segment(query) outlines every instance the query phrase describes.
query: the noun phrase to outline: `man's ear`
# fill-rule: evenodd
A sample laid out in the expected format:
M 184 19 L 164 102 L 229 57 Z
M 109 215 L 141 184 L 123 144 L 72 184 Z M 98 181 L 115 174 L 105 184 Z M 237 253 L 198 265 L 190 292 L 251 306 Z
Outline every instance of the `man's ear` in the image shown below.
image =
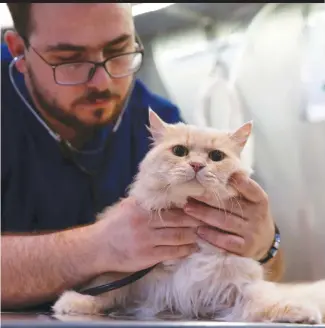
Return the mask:
M 9 30 L 5 32 L 4 36 L 4 40 L 8 47 L 8 49 L 11 54 L 13 58 L 23 55 L 24 55 L 25 51 L 25 44 L 23 39 L 22 38 L 16 31 L 12 30 Z M 16 62 L 16 66 L 17 70 L 21 73 L 25 73 L 26 71 L 26 62 L 24 58 L 22 58 L 22 59 Z

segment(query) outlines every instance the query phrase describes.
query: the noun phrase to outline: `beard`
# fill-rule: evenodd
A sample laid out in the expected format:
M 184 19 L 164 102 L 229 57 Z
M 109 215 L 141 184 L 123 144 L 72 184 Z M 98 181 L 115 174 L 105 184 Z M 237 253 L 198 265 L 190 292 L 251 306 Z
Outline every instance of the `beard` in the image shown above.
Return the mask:
M 77 131 L 83 131 L 96 130 L 109 124 L 116 122 L 124 107 L 126 99 L 121 100 L 119 95 L 111 93 L 109 90 L 99 91 L 93 88 L 89 88 L 84 96 L 76 100 L 72 103 L 71 107 L 82 104 L 95 104 L 97 100 L 108 100 L 113 98 L 119 100 L 117 104 L 108 117 L 104 120 L 101 119 L 104 114 L 105 110 L 104 108 L 99 108 L 93 111 L 93 115 L 96 120 L 96 123 L 89 123 L 81 120 L 74 114 L 60 106 L 57 100 L 48 96 L 46 91 L 41 86 L 31 68 L 27 66 L 27 72 L 32 93 L 42 110 L 47 114 L 47 116 Z

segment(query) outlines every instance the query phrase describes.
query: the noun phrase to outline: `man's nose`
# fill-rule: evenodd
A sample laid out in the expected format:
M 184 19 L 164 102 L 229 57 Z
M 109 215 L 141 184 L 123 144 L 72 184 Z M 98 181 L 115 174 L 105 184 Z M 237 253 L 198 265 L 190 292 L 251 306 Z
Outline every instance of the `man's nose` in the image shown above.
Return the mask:
M 95 71 L 92 76 L 89 82 L 88 83 L 89 86 L 94 87 L 99 90 L 107 90 L 111 84 L 112 83 L 112 79 L 109 75 L 104 67 L 96 67 Z

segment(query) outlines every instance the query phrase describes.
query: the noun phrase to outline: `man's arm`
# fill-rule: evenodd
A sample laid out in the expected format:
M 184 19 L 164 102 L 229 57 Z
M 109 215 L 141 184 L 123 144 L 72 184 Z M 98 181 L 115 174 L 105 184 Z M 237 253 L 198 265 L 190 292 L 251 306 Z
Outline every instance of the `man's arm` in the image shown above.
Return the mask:
M 96 247 L 92 240 L 91 235 L 92 229 L 88 226 L 54 233 L 38 235 L 1 235 L 1 247 L 2 251 L 1 262 L 1 282 L 2 288 L 1 295 L 2 309 L 9 309 L 19 308 L 27 304 L 30 306 L 45 302 L 51 301 L 66 289 L 70 288 L 87 280 L 99 273 L 91 263 L 96 253 Z
M 2 309 L 8 309 L 21 308 L 55 300 L 63 291 L 86 282 L 91 279 L 106 272 L 132 272 L 144 269 L 163 261 L 179 259 L 189 255 L 197 250 L 196 221 L 186 215 L 179 210 L 173 210 L 163 213 L 163 220 L 149 220 L 153 218 L 138 205 L 134 199 L 128 198 L 102 212 L 97 223 L 86 226 L 64 231 L 39 235 L 3 235 L 1 239 L 2 249 L 2 256 L 1 260 L 2 268 Z
M 279 280 L 280 282 L 283 277 L 285 271 L 284 258 L 282 249 L 280 248 L 274 258 L 270 259 L 268 262 L 263 265 L 265 273 L 265 279 L 271 281 L 278 282 Z

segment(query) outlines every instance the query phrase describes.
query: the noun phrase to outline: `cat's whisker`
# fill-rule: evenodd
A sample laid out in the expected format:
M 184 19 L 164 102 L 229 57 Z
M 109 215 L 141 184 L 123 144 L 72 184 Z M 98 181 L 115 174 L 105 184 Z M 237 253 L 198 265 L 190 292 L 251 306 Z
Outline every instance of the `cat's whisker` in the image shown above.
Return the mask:
M 163 219 L 161 214 L 162 210 L 163 209 L 159 209 L 157 212 L 158 216 L 159 217 L 162 224 L 166 227 L 166 225 Z
M 204 183 L 208 183 L 212 185 L 211 186 L 212 188 L 215 184 L 216 179 L 214 178 L 208 177 L 204 177 Z
M 221 206 L 221 200 L 217 192 L 217 191 L 214 190 L 213 192 L 213 196 L 214 195 L 217 202 L 217 205 L 220 206 Z
M 170 187 L 171 189 L 171 184 L 168 184 L 165 189 L 164 192 L 164 194 L 168 194 Z
M 233 197 L 230 197 L 229 200 L 231 204 L 230 212 L 232 213 L 234 208 Z
M 206 176 L 210 176 L 215 179 L 217 178 L 216 174 L 215 174 L 212 172 L 208 172 L 207 171 Z
M 189 172 L 183 169 L 173 169 L 173 170 L 169 172 L 169 181 L 182 182 L 188 181 L 191 177 L 189 176 Z
M 149 218 L 148 222 L 149 226 L 154 219 L 154 217 L 155 211 L 151 211 L 149 214 Z
M 223 255 L 221 269 L 221 273 L 223 277 L 224 275 L 223 271 L 224 273 L 227 269 L 227 265 L 226 261 L 228 260 L 228 255 L 229 255 L 228 253 L 224 253 Z
M 228 182 L 230 182 L 236 187 L 238 187 L 238 182 L 232 177 L 231 176 L 228 180 Z
M 232 197 L 233 200 L 236 201 L 239 208 L 241 212 L 241 217 L 244 218 L 244 212 L 241 205 L 236 197 Z
M 225 215 L 225 219 L 227 219 L 227 213 L 224 207 L 224 203 L 221 198 L 220 195 L 219 195 L 217 190 L 216 189 L 213 193 L 216 197 L 217 200 L 219 204 L 219 208 L 221 211 L 222 209 Z

